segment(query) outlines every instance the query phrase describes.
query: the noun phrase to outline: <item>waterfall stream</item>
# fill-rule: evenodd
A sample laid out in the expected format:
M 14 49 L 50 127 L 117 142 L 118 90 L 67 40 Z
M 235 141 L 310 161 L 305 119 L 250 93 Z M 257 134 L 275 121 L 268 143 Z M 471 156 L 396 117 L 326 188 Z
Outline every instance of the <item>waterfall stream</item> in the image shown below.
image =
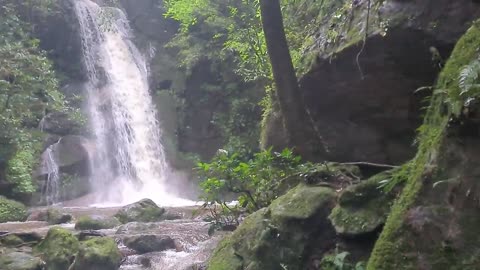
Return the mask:
M 59 167 L 55 159 L 54 154 L 54 148 L 55 144 L 47 148 L 43 154 L 42 160 L 43 164 L 41 165 L 46 169 L 47 173 L 47 177 L 41 192 L 44 194 L 45 203 L 50 206 L 59 202 L 60 192 L 60 186 L 59 188 L 60 183 Z
M 186 202 L 168 195 L 165 184 L 169 171 L 161 141 L 160 127 L 157 118 L 157 113 L 149 93 L 147 64 L 143 56 L 132 42 L 132 32 L 125 14 L 119 9 L 110 7 L 103 7 L 89 0 L 75 0 L 75 8 L 81 30 L 84 60 L 89 79 L 86 85 L 87 103 L 91 127 L 95 138 L 96 150 L 91 159 L 92 175 L 90 181 L 93 189 L 96 193 L 98 203 L 126 204 L 148 197 L 162 205 L 178 205 Z

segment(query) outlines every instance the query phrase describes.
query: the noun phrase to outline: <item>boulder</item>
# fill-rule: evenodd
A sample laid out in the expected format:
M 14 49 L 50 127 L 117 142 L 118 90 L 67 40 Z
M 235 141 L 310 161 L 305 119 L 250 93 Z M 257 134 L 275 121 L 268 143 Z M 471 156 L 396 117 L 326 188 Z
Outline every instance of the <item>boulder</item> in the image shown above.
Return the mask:
M 42 236 L 36 232 L 18 232 L 16 233 L 8 233 L 4 235 L 0 236 L 0 243 L 4 246 L 10 247 L 27 246 L 31 246 L 36 244 L 42 241 Z
M 21 252 L 13 251 L 7 252 L 0 255 L 0 269 L 11 270 L 40 270 L 44 269 L 44 262 L 39 258 L 29 254 Z
M 395 191 L 385 192 L 380 187 L 382 181 L 387 181 L 392 179 L 392 175 L 399 171 L 398 169 L 381 173 L 350 187 L 343 191 L 338 200 L 338 204 L 333 210 L 329 217 L 336 231 L 339 235 L 350 236 L 359 236 L 363 234 L 371 233 L 383 226 L 390 211 L 391 206 L 396 196 Z
M 168 236 L 156 235 L 135 235 L 133 236 L 128 236 L 123 239 L 124 244 L 129 248 L 134 250 L 140 254 L 158 251 L 163 251 L 169 249 L 175 249 L 175 243 L 173 239 Z
M 6 234 L 8 235 L 1 236 L 0 239 L 0 243 L 2 246 L 11 247 L 16 247 L 21 245 L 25 243 L 24 242 L 21 238 L 14 234 Z
M 154 222 L 164 220 L 163 214 L 165 213 L 165 209 L 158 206 L 150 199 L 144 199 L 140 201 L 126 206 L 121 209 L 118 212 L 115 216 L 119 220 L 124 224 L 130 222 Z
M 46 263 L 49 270 L 63 270 L 68 269 L 72 262 L 75 255 L 79 249 L 79 241 L 71 232 L 66 229 L 59 227 L 52 227 L 48 232 L 46 237 L 39 245 L 35 247 L 34 251 L 41 256 Z
M 106 237 L 97 237 L 81 242 L 79 250 L 71 269 L 72 270 L 116 270 L 119 268 L 122 258 L 121 254 L 118 248 L 116 243 L 113 239 Z
M 16 201 L 10 200 L 2 196 L 0 196 L 0 223 L 10 222 L 15 221 L 24 221 L 26 220 L 28 216 L 26 207 L 21 203 Z
M 335 235 L 328 221 L 327 217 L 335 203 L 336 195 L 332 189 L 324 187 L 312 187 L 300 185 L 277 199 L 267 208 L 262 209 L 248 216 L 233 234 L 225 238 L 218 246 L 214 252 L 208 264 L 208 269 L 213 270 L 273 270 L 284 269 L 295 270 L 306 269 L 302 267 L 309 251 L 307 247 L 308 239 L 315 236 L 319 242 L 327 242 Z
M 75 225 L 75 229 L 78 230 L 93 230 L 110 229 L 120 225 L 121 224 L 118 219 L 113 217 L 93 216 L 83 216 L 78 219 Z

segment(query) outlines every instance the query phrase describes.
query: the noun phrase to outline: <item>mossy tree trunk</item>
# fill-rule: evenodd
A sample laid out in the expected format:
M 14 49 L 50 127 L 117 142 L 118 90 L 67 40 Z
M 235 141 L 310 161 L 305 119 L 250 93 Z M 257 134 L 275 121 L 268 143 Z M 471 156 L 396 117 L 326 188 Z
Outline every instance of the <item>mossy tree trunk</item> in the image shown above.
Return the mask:
M 265 35 L 268 53 L 272 67 L 273 75 L 280 109 L 284 119 L 284 123 L 289 137 L 289 142 L 291 146 L 295 147 L 296 152 L 302 154 L 306 153 L 302 149 L 307 146 L 311 147 L 308 142 L 314 137 L 315 133 L 304 103 L 301 93 L 287 42 L 283 23 L 283 19 L 279 0 L 260 0 L 260 5 L 263 28 Z

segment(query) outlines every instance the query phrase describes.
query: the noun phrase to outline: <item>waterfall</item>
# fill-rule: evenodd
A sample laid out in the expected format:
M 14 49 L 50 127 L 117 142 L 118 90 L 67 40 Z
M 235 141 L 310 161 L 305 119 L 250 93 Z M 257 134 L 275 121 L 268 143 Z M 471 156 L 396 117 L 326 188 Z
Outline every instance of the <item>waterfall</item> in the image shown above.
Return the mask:
M 60 183 L 59 172 L 59 167 L 55 161 L 53 148 L 54 148 L 55 144 L 46 149 L 42 157 L 43 166 L 47 173 L 47 179 L 42 188 L 43 196 L 47 205 L 52 205 L 58 203 L 60 196 L 59 192 L 60 188 L 59 187 Z
M 164 185 L 169 171 L 161 141 L 160 127 L 156 117 L 157 113 L 150 96 L 148 84 L 148 69 L 146 61 L 132 41 L 132 32 L 125 14 L 119 8 L 103 7 L 89 0 L 74 0 L 75 8 L 79 23 L 82 40 L 84 63 L 90 80 L 86 83 L 87 103 L 90 123 L 97 149 L 91 158 L 92 175 L 90 181 L 92 188 L 97 194 L 98 203 L 129 203 L 147 197 L 161 204 L 175 204 L 173 197 L 168 195 Z

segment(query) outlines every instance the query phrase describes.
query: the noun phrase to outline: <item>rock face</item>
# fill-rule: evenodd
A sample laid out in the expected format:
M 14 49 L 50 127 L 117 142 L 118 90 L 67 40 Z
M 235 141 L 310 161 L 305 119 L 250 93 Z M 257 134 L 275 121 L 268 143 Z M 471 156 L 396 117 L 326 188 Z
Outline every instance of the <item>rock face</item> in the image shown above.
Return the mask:
M 110 229 L 120 225 L 121 224 L 118 219 L 117 219 L 113 217 L 91 216 L 83 216 L 85 217 L 80 217 L 77 221 L 75 225 L 75 229 L 80 230 L 93 230 Z
M 120 265 L 122 257 L 116 243 L 113 239 L 105 237 L 97 237 L 92 239 L 81 242 L 77 256 L 76 255 L 75 261 L 71 268 L 73 270 L 117 270 Z
M 458 81 L 459 74 L 464 67 L 479 58 L 480 30 L 480 23 L 476 22 L 457 44 L 451 56 L 440 75 L 436 88 L 445 90 L 446 94 L 434 95 L 420 136 L 419 150 L 415 159 L 411 162 L 409 178 L 403 192 L 394 205 L 379 239 L 376 243 L 368 264 L 368 270 L 409 269 L 458 269 L 475 270 L 480 265 L 479 246 L 480 237 L 478 230 L 480 223 L 478 212 L 480 193 L 478 182 L 480 163 L 480 128 L 479 119 L 480 107 L 477 103 L 465 104 L 463 100 L 473 96 L 462 96 Z M 453 110 L 455 102 L 460 102 L 461 112 Z
M 28 216 L 26 208 L 22 203 L 11 200 L 8 199 L 2 196 L 0 196 L 0 223 L 8 222 L 13 221 L 24 221 L 26 220 Z
M 79 249 L 79 242 L 77 238 L 69 231 L 65 229 L 59 227 L 55 227 L 50 229 L 45 239 L 37 246 L 36 246 L 35 250 L 42 258 L 46 263 L 49 270 L 63 270 L 68 269 L 72 262 L 75 255 Z
M 169 249 L 175 249 L 175 243 L 173 239 L 168 236 L 152 235 L 136 235 L 134 236 L 128 236 L 123 239 L 124 244 L 129 248 L 134 250 L 140 254 L 149 253 L 147 252 L 163 251 Z
M 249 216 L 245 220 L 235 232 L 220 243 L 209 262 L 208 269 L 213 270 L 240 270 L 244 269 L 257 270 L 276 270 L 285 267 L 290 270 L 305 269 L 305 259 L 309 254 L 308 238 L 315 236 L 318 241 L 330 242 L 330 238 L 334 234 L 328 222 L 327 217 L 335 202 L 336 195 L 333 190 L 323 187 L 308 187 L 301 185 L 271 203 L 270 207 L 260 210 Z
M 312 52 L 317 58 L 310 70 L 300 81 L 301 89 L 313 119 L 329 151 L 326 156 L 320 157 L 315 153 L 313 146 L 310 153 L 302 153 L 308 157 L 318 160 L 345 161 L 368 161 L 399 164 L 413 157 L 416 148 L 412 146 L 416 128 L 421 124 L 423 101 L 430 91 L 415 92 L 417 88 L 433 85 L 440 68 L 442 60 L 448 57 L 456 41 L 468 27 L 468 23 L 480 16 L 479 5 L 470 0 L 451 1 L 443 0 L 398 1 L 392 0 L 383 1 L 379 8 L 373 7 L 369 30 L 370 34 L 357 63 L 356 59 L 363 46 L 362 40 L 366 17 L 367 0 L 356 1 L 349 17 L 346 29 L 340 29 L 343 24 L 330 22 L 330 16 L 319 27 L 317 44 L 324 44 L 324 37 L 333 30 L 339 32 L 339 42 L 326 48 L 322 45 Z M 268 124 L 273 128 L 266 128 L 267 138 L 277 147 L 282 149 L 285 145 L 276 140 L 281 134 L 278 129 L 278 122 Z
M 136 222 L 134 221 L 141 222 L 152 222 L 164 220 L 163 215 L 165 213 L 165 209 L 158 206 L 150 199 L 144 199 L 140 201 L 126 206 L 119 210 L 115 216 L 121 223 Z

